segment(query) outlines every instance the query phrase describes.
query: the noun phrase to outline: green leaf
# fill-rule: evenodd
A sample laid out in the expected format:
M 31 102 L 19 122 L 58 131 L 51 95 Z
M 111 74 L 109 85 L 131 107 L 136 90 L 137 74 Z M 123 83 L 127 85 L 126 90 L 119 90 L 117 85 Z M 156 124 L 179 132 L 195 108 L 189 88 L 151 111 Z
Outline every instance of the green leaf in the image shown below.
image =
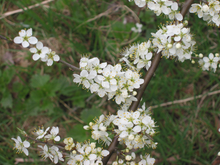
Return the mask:
M 1 102 L 1 105 L 5 108 L 12 108 L 13 102 L 13 100 L 10 92 L 8 91 L 6 91 L 3 95 L 3 99 L 2 97 L 0 104 Z
M 31 91 L 31 94 L 30 95 L 32 100 L 38 102 L 42 100 L 43 98 L 44 100 L 45 94 L 40 90 L 35 90 Z
M 79 142 L 82 142 L 86 140 L 87 139 L 89 138 L 86 136 L 86 130 L 83 129 L 83 125 L 82 124 L 78 124 L 74 126 L 74 128 L 69 131 L 68 130 L 67 136 L 70 137 L 71 137 L 75 140 Z
M 48 75 L 34 75 L 33 77 L 32 75 L 31 82 L 31 86 L 36 88 L 44 86 L 50 79 L 50 76 Z
M 13 77 L 15 73 L 15 72 L 14 68 L 10 67 L 10 68 L 4 70 L 1 78 L 2 80 L 0 82 L 8 85 L 11 81 L 11 80 Z
M 96 108 L 91 108 L 93 109 L 84 109 L 81 113 L 81 118 L 85 123 L 89 123 L 89 122 L 93 121 L 94 118 L 96 118 L 102 114 L 100 109 Z

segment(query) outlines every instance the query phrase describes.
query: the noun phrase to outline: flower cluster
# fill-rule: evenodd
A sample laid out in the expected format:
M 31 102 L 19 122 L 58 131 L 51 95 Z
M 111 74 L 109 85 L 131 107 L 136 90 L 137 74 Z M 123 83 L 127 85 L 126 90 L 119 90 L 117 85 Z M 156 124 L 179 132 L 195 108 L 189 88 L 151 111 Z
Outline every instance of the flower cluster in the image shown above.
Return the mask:
M 73 82 L 81 84 L 87 89 L 90 89 L 91 93 L 92 93 L 96 92 L 100 97 L 104 97 L 106 94 L 108 97 L 108 99 L 112 99 L 114 97 L 117 104 L 125 103 L 126 99 L 133 98 L 133 97 L 132 93 L 134 89 L 136 89 L 140 88 L 140 85 L 145 81 L 142 79 L 140 79 L 140 75 L 136 72 L 129 69 L 126 71 L 122 71 L 122 68 L 120 64 L 114 65 L 116 66 L 108 65 L 106 64 L 108 63 L 100 63 L 99 59 L 95 57 L 91 59 L 84 57 L 80 59 L 80 67 L 82 71 L 78 74 L 73 74 L 74 77 Z
M 88 165 L 95 164 L 100 165 L 98 164 L 103 164 L 102 159 L 102 157 L 108 156 L 109 152 L 108 150 L 104 150 L 101 148 L 100 147 L 96 148 L 96 143 L 87 143 L 83 144 L 77 143 L 75 149 L 71 152 L 69 160 L 67 163 L 68 165 L 72 165 L 81 164 Z
M 137 164 L 140 165 L 153 165 L 155 163 L 155 159 L 150 157 L 150 155 L 146 155 L 144 156 L 140 155 L 141 160 L 138 163 L 136 160 L 136 155 L 133 151 L 131 154 L 128 154 L 124 156 L 126 158 L 122 159 L 118 159 L 111 164 L 114 165 L 122 165 L 120 164 L 133 165 Z
M 112 130 L 113 131 L 119 136 L 118 140 L 121 144 L 125 144 L 129 149 L 138 148 L 142 148 L 146 145 L 149 147 L 156 148 L 156 142 L 155 144 L 150 136 L 154 136 L 155 132 L 155 124 L 153 120 L 150 116 L 150 108 L 145 109 L 145 104 L 143 104 L 142 108 L 136 109 L 138 110 L 134 112 L 130 112 L 125 110 L 119 110 L 116 115 L 111 115 L 105 118 L 102 114 L 95 123 L 91 122 L 88 127 L 88 125 L 84 126 L 84 129 L 93 131 L 92 132 L 92 138 L 96 140 L 101 140 L 108 145 L 109 145 L 112 140 L 109 137 L 108 130 Z
M 181 21 L 183 20 L 183 17 L 178 10 L 178 4 L 179 3 L 168 0 L 154 0 L 150 1 L 150 0 L 146 2 L 147 1 L 145 0 L 134 0 L 135 4 L 139 7 L 144 7 L 146 4 L 147 2 L 147 5 L 149 9 L 154 11 L 154 13 L 158 16 L 162 13 L 168 16 L 170 20 L 178 19 L 176 20 Z
M 46 145 L 43 146 L 39 145 L 37 146 L 43 150 L 41 151 L 40 152 L 41 156 L 45 159 L 49 157 L 52 162 L 56 164 L 57 164 L 59 160 L 62 161 L 64 161 L 63 156 L 64 155 L 60 152 L 58 147 L 57 146 L 53 146 L 48 148 L 48 146 Z
M 139 44 L 135 44 L 129 47 L 130 48 L 125 48 L 125 50 L 121 53 L 123 57 L 122 57 L 120 61 L 124 61 L 126 64 L 127 65 L 131 68 L 139 70 L 143 68 L 146 68 L 147 71 L 151 65 L 152 53 L 150 50 L 151 42 L 149 41 L 147 42 L 143 42 Z
M 189 12 L 192 13 L 197 13 L 199 18 L 203 18 L 203 20 L 208 22 L 209 24 L 213 24 L 213 23 L 217 25 L 218 27 L 220 24 L 220 14 L 219 16 L 220 8 L 220 2 L 217 0 L 207 0 L 207 3 L 197 4 L 192 4 L 190 9 Z
M 156 148 L 156 142 L 155 144 L 150 136 L 154 136 L 155 132 L 155 125 L 154 120 L 150 117 L 149 112 L 149 108 L 145 110 L 145 105 L 144 103 L 141 109 L 140 107 L 137 111 L 133 112 L 130 112 L 122 110 L 117 111 L 117 115 L 113 121 L 114 125 L 115 125 L 119 128 L 114 130 L 119 136 L 118 140 L 121 144 L 125 144 L 129 149 L 138 148 L 142 148 L 146 145 L 149 147 Z
M 158 52 L 162 51 L 162 55 L 168 58 L 171 57 L 177 57 L 179 61 L 183 62 L 183 61 L 187 59 L 191 59 L 191 54 L 193 53 L 194 47 L 194 46 L 196 43 L 193 39 L 192 41 L 192 36 L 190 33 L 190 29 L 183 26 L 185 25 L 181 23 L 180 24 L 174 25 L 170 25 L 164 26 L 159 30 L 155 33 L 152 33 L 153 38 L 154 37 L 152 41 L 153 45 L 157 51 Z
M 27 149 L 30 145 L 31 144 L 27 141 L 26 140 L 22 142 L 21 138 L 19 137 L 21 136 L 17 136 L 17 139 L 13 138 L 10 139 L 14 140 L 15 144 L 15 147 L 13 148 L 17 149 L 18 154 L 20 152 L 24 152 L 26 156 L 27 154 L 27 157 L 29 153 Z
M 30 43 L 31 44 L 36 46 L 32 48 L 30 48 L 30 52 L 34 54 L 33 55 L 32 57 L 34 61 L 41 59 L 41 61 L 46 62 L 48 66 L 51 66 L 53 63 L 53 61 L 59 61 L 60 59 L 60 57 L 53 51 L 47 47 L 44 47 L 42 42 L 38 41 L 38 39 L 37 38 L 32 36 L 32 30 L 31 28 L 26 31 L 27 30 L 22 30 L 19 32 L 19 36 L 18 36 L 14 38 L 14 42 L 17 44 L 23 44 L 21 45 L 25 48 L 29 47 Z
M 200 59 L 198 62 L 200 66 L 201 66 L 203 70 L 208 70 L 206 71 L 213 70 L 214 72 L 216 71 L 219 60 L 220 60 L 219 55 L 217 52 L 214 57 L 213 53 L 211 53 L 210 52 L 209 57 L 203 57 L 203 59 Z

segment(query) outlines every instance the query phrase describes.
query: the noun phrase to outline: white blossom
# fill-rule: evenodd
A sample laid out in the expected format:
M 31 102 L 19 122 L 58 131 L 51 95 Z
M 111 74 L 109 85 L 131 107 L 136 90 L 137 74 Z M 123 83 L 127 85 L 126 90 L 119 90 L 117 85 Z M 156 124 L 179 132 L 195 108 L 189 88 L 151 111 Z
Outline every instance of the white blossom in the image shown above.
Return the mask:
M 31 144 L 27 141 L 26 140 L 22 142 L 21 138 L 19 137 L 21 136 L 17 136 L 17 139 L 13 138 L 10 139 L 14 140 L 15 144 L 15 147 L 13 148 L 17 149 L 18 152 L 24 152 L 26 156 L 27 154 L 27 157 L 29 153 L 27 149 L 30 145 Z
M 31 28 L 27 30 L 23 30 L 19 31 L 19 36 L 14 38 L 14 42 L 17 44 L 22 44 L 23 47 L 26 48 L 31 44 L 36 44 L 38 42 L 37 38 L 32 36 L 32 28 Z

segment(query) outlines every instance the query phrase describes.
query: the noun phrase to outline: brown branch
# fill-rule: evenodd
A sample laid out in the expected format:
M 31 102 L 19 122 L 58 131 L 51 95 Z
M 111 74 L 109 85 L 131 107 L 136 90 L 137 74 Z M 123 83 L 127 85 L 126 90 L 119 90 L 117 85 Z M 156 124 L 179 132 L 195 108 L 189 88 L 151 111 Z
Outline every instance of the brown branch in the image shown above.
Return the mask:
M 184 4 L 182 9 L 181 12 L 181 13 L 183 17 L 184 18 L 190 7 L 194 0 L 187 0 Z
M 79 68 L 68 63 L 62 60 L 57 61 L 66 65 L 72 69 L 75 70 L 79 71 L 80 69 Z
M 157 53 L 154 58 L 151 66 L 145 76 L 144 80 L 144 84 L 142 84 L 141 88 L 139 88 L 138 92 L 137 90 L 137 95 L 136 97 L 138 101 L 133 102 L 131 106 L 130 105 L 130 110 L 135 111 L 137 108 L 141 99 L 146 88 L 154 74 L 157 68 L 161 58 L 161 53 Z
M 108 149 L 109 153 L 109 155 L 104 158 L 103 159 L 102 161 L 104 165 L 105 165 L 109 162 L 108 161 L 114 152 L 115 148 L 118 144 L 119 143 L 118 140 L 118 136 L 115 136 L 112 141 Z

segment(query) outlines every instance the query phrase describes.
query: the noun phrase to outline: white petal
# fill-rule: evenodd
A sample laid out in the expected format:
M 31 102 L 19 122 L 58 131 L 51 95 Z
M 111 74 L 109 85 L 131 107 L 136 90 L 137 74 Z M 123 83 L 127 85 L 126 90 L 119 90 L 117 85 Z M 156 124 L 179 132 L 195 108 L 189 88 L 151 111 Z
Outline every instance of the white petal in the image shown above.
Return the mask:
M 28 156 L 29 153 L 27 149 L 23 147 L 22 149 L 24 153 Z
M 26 31 L 26 35 L 29 37 L 32 36 L 32 28 L 31 28 Z
M 25 140 L 23 143 L 24 147 L 28 148 L 30 145 L 30 143 L 29 142 Z
M 139 126 L 135 126 L 132 130 L 137 133 L 141 131 L 141 127 Z
M 43 47 L 43 43 L 39 41 L 38 43 L 37 41 L 36 48 L 38 49 L 42 49 Z
M 42 53 L 45 54 L 49 52 L 49 48 L 47 47 L 43 47 L 41 50 Z
M 36 61 L 41 57 L 37 54 L 34 54 L 32 57 L 33 60 Z
M 60 141 L 60 136 L 57 136 L 53 139 L 56 141 Z
M 33 53 L 37 53 L 37 49 L 35 48 L 30 48 L 30 52 Z
M 183 19 L 183 18 L 182 14 L 179 13 L 175 15 L 175 16 L 178 21 L 182 21 Z
M 22 38 L 23 37 L 26 35 L 26 31 L 25 30 L 21 30 L 20 32 L 19 30 L 19 34 Z
M 14 40 L 14 42 L 17 44 L 19 44 L 23 42 L 23 38 L 18 36 L 19 37 L 15 37 Z
M 59 61 L 60 59 L 61 58 L 57 55 L 54 55 L 53 57 L 54 61 Z
M 38 41 L 36 37 L 30 37 L 28 40 L 30 44 L 36 44 Z
M 49 66 L 51 66 L 53 64 L 53 60 L 52 59 L 48 59 L 47 64 Z
M 102 156 L 106 156 L 110 153 L 109 152 L 108 150 L 104 150 L 101 152 Z
M 26 48 L 30 45 L 27 41 L 23 41 L 22 44 L 23 47 Z

